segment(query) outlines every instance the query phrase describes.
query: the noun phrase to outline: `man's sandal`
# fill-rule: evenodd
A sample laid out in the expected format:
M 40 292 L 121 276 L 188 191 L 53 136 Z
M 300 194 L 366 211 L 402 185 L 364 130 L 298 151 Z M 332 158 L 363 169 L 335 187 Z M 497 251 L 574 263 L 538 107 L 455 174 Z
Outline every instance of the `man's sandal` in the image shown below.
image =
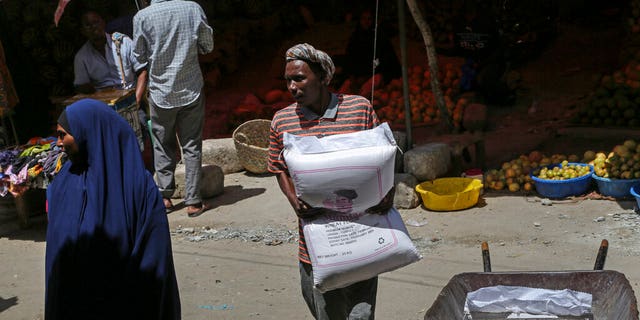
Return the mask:
M 199 203 L 201 204 L 188 205 L 187 207 L 187 211 L 188 217 L 195 217 L 199 216 L 204 212 L 212 208 L 211 207 L 210 205 L 205 203 Z

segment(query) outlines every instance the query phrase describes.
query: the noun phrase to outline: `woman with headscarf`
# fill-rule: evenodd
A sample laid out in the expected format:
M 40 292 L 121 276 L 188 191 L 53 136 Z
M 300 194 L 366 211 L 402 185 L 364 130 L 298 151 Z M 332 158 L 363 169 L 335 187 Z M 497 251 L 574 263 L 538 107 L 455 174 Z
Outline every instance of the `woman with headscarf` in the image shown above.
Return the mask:
M 180 302 L 172 255 L 169 227 L 161 195 L 149 172 L 145 169 L 134 132 L 126 121 L 104 103 L 85 98 L 67 107 L 58 120 L 58 143 L 70 157 L 47 190 L 48 208 L 48 221 L 45 271 L 46 275 L 45 319 L 180 319 Z

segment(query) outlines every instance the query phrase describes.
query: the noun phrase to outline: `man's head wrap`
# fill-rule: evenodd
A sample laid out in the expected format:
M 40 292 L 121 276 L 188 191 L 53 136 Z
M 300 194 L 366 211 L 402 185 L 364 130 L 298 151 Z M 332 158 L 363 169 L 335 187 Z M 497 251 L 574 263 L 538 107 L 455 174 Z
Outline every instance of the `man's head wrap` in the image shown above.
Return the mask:
M 324 77 L 323 81 L 325 85 L 329 84 L 335 72 L 335 66 L 330 56 L 323 51 L 315 49 L 314 47 L 306 43 L 298 44 L 288 49 L 286 53 L 286 62 L 297 60 L 301 60 L 306 62 L 309 64 L 315 64 L 320 66 L 324 72 Z

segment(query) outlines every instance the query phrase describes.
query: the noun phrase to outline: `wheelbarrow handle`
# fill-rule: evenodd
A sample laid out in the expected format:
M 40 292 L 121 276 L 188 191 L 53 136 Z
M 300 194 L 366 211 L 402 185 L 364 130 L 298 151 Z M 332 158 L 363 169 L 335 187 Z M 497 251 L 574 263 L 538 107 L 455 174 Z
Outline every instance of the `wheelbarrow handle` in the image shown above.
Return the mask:
M 605 264 L 608 248 L 608 240 L 604 239 L 603 239 L 600 246 L 596 259 L 594 266 L 594 270 L 603 270 Z
M 491 265 L 489 247 L 487 242 L 483 241 L 481 245 L 482 251 L 483 264 L 484 272 L 491 272 Z
M 605 263 L 609 245 L 607 239 L 602 239 L 600 247 L 596 259 L 594 267 L 594 270 L 603 270 Z M 491 272 L 491 268 L 490 253 L 488 243 L 484 240 L 481 245 L 484 272 Z

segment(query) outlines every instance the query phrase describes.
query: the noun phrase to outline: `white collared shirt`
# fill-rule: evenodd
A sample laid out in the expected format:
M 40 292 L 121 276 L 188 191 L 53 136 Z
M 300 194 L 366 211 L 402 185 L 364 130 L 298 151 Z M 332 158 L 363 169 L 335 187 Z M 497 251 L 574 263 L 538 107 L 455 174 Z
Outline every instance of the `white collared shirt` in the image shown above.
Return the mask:
M 133 45 L 132 40 L 128 37 L 124 35 L 121 45 L 121 52 L 125 83 L 124 88 L 122 85 L 122 71 L 115 44 L 112 39 L 110 34 L 105 33 L 106 40 L 104 57 L 98 50 L 96 50 L 88 40 L 75 55 L 74 64 L 74 71 L 75 75 L 74 86 L 90 83 L 97 89 L 112 87 L 123 89 L 129 89 L 134 87 L 136 82 L 135 71 L 142 66 L 133 58 Z

